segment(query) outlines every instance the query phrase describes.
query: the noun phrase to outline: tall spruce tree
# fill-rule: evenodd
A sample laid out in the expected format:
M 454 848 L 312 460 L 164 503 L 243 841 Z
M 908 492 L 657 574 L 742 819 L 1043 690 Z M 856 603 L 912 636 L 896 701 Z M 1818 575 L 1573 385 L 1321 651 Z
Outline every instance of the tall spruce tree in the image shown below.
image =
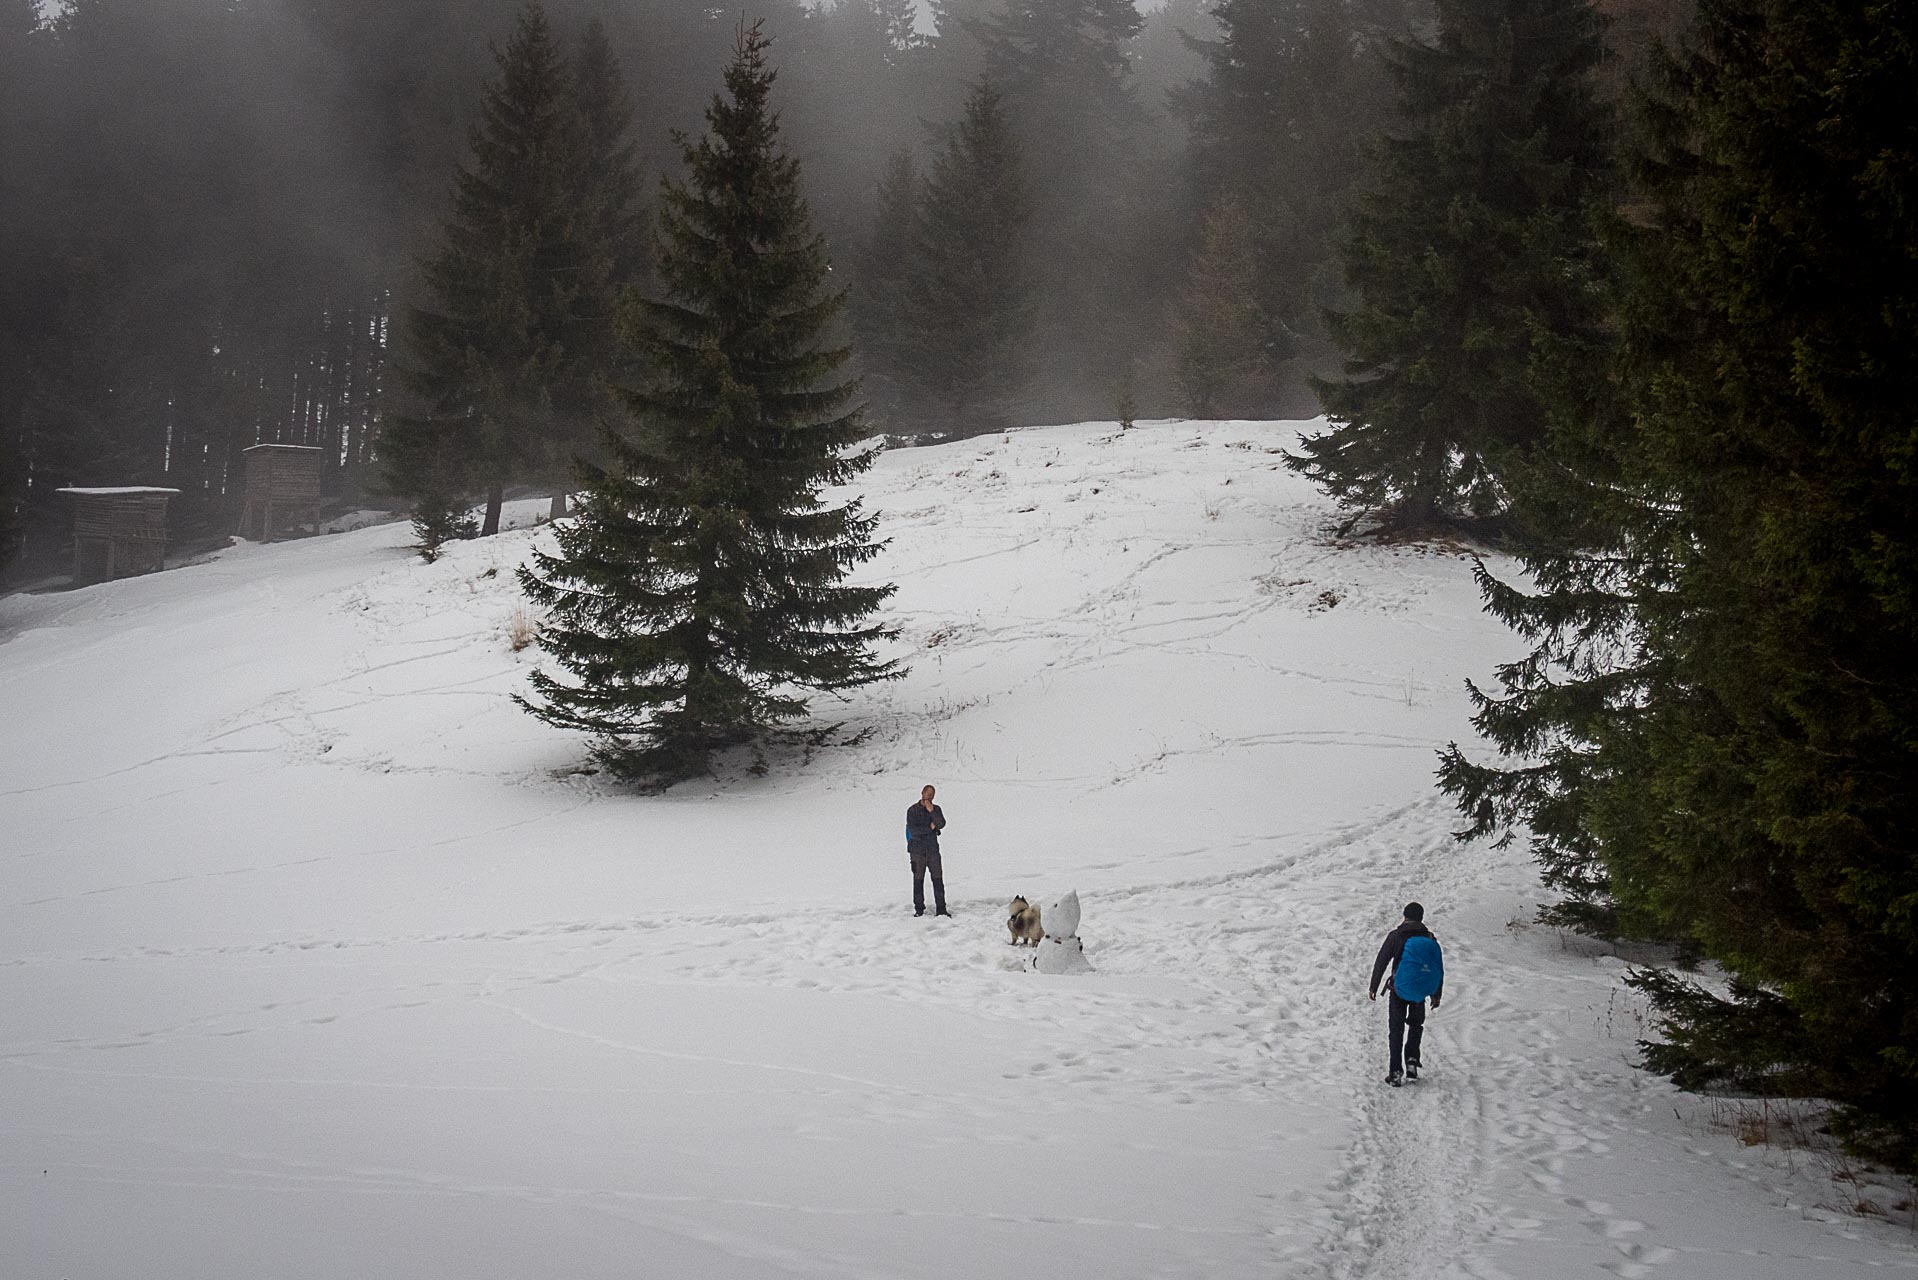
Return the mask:
M 1643 970 L 1633 979 L 1655 1002 L 1661 1039 L 1645 1046 L 1647 1064 L 1688 1087 L 1718 1086 L 1837 1099 L 1841 1129 L 1861 1148 L 1911 1170 L 1918 1161 L 1918 927 L 1917 679 L 1907 656 L 1918 642 L 1918 430 L 1909 407 L 1918 401 L 1918 272 L 1911 86 L 1918 81 L 1918 15 L 1903 7 L 1777 0 L 1702 0 L 1692 47 L 1667 60 L 1642 109 L 1641 222 L 1626 238 L 1623 383 L 1632 430 L 1613 440 L 1611 476 L 1588 486 L 1589 528 L 1611 525 L 1611 537 L 1587 552 L 1532 558 L 1537 588 L 1524 594 L 1488 579 L 1489 601 L 1538 647 L 1482 704 L 1479 727 L 1498 747 L 1531 757 L 1497 769 L 1449 754 L 1444 777 L 1481 831 L 1528 822 L 1549 856 L 1586 883 L 1585 907 L 1633 931 L 1677 937 L 1720 964 L 1732 983 L 1715 991 L 1665 970 Z
M 1020 109 L 1029 147 L 1068 162 L 1062 172 L 1076 174 L 1098 153 L 1123 144 L 1120 129 L 1140 115 L 1129 89 L 1130 44 L 1145 24 L 1132 0 L 1009 0 L 977 28 L 988 58 L 988 72 Z
M 1332 425 L 1287 460 L 1347 507 L 1381 514 L 1385 524 L 1408 530 L 1506 511 L 1515 500 L 1510 477 L 1549 435 L 1551 408 L 1537 388 L 1575 380 L 1562 366 L 1582 363 L 1602 377 L 1605 308 L 1595 224 L 1611 191 L 1609 110 L 1595 94 L 1590 74 L 1602 56 L 1601 19 L 1585 0 L 1441 0 L 1436 44 L 1397 42 L 1391 62 L 1409 132 L 1379 142 L 1376 183 L 1357 203 L 1343 253 L 1348 282 L 1361 299 L 1354 310 L 1328 318 L 1332 336 L 1347 353 L 1346 378 L 1313 383 Z
M 904 364 L 938 412 L 960 427 L 1002 423 L 1011 412 L 1032 373 L 1031 338 L 1034 323 L 1032 254 L 1027 235 L 1031 206 L 1021 153 L 999 96 L 991 84 L 981 80 L 970 92 L 962 118 L 950 128 L 925 185 L 904 333 L 908 347 Z
M 1295 353 L 1307 337 L 1319 337 L 1318 307 L 1331 300 L 1336 284 L 1334 228 L 1363 167 L 1364 147 L 1388 120 L 1391 91 L 1379 53 L 1387 37 L 1403 37 L 1409 28 L 1402 14 L 1376 12 L 1402 6 L 1362 5 L 1350 0 L 1221 0 L 1210 10 L 1217 37 L 1187 40 L 1204 58 L 1206 76 L 1175 92 L 1174 103 L 1190 129 L 1188 164 L 1198 206 L 1209 211 L 1229 202 L 1245 210 L 1255 235 L 1247 282 L 1268 322 L 1267 347 L 1281 358 Z
M 862 5 L 874 16 L 884 33 L 886 43 L 896 55 L 907 53 L 925 44 L 924 38 L 917 31 L 918 7 L 914 0 L 847 0 Z
M 568 181 L 577 164 L 578 122 L 570 107 L 570 77 L 540 0 L 530 0 L 505 48 L 493 51 L 498 78 L 487 85 L 469 144 L 473 163 L 455 175 L 454 213 L 443 228 L 441 245 L 421 270 L 430 302 L 413 310 L 408 331 L 409 360 L 399 372 L 424 407 L 422 413 L 395 415 L 382 440 L 389 485 L 416 502 L 423 551 L 431 558 L 446 522 L 461 506 L 456 497 L 476 489 L 486 497 L 483 532 L 497 533 L 505 485 L 537 470 L 552 452 L 547 432 L 561 359 L 560 336 L 573 303 L 578 264 Z
M 871 230 L 860 255 L 858 276 L 851 309 L 866 388 L 875 414 L 884 423 L 904 425 L 918 412 L 921 395 L 909 329 L 913 321 L 913 296 L 920 283 L 919 226 L 923 185 L 911 152 L 903 149 L 892 156 L 878 190 Z
M 572 65 L 574 105 L 583 131 L 578 150 L 583 171 L 576 180 L 591 215 L 585 235 L 591 252 L 602 257 L 591 277 L 593 308 L 586 312 L 581 325 L 593 335 L 611 331 L 610 320 L 618 294 L 646 278 L 649 262 L 644 186 L 638 143 L 634 135 L 635 105 L 603 22 L 595 15 L 583 26 Z
M 1000 0 L 927 0 L 926 8 L 935 29 L 925 47 L 927 57 L 922 61 L 933 95 L 931 119 L 949 119 L 960 109 L 969 90 L 986 72 L 986 52 L 983 38 L 987 20 L 1001 10 Z
M 925 45 L 914 29 L 917 0 L 839 0 L 836 4 L 815 6 L 801 29 L 805 48 L 786 44 L 787 61 L 804 80 L 788 87 L 799 114 L 787 122 L 807 158 L 808 183 L 817 223 L 833 242 L 852 244 L 864 239 L 871 217 L 871 194 L 895 153 L 917 137 L 929 103 Z M 854 266 L 852 314 L 858 320 L 864 272 L 859 263 L 842 261 L 839 267 Z
M 40 133 L 33 106 L 42 91 L 47 44 L 34 0 L 0 0 L 0 243 L 8 259 L 41 242 L 28 202 L 28 193 L 41 186 Z M 27 469 L 25 457 L 26 351 L 35 326 L 24 272 L 7 260 L 0 268 L 0 569 L 6 568 L 24 538 Z
M 422 266 L 428 302 L 412 311 L 405 378 L 422 411 L 395 416 L 385 435 L 388 483 L 397 492 L 425 503 L 429 495 L 477 491 L 486 499 L 482 534 L 497 533 L 505 486 L 550 473 L 573 433 L 566 428 L 568 392 L 576 388 L 581 321 L 594 307 L 587 288 L 592 268 L 591 222 L 604 210 L 580 188 L 588 167 L 573 75 L 539 0 L 532 0 L 520 14 L 514 36 L 495 55 L 497 78 L 487 86 L 470 142 L 472 161 L 456 175 L 454 208 L 436 252 Z
M 985 72 L 1004 101 L 1006 114 L 1031 173 L 1046 177 L 1029 190 L 1034 312 L 1045 333 L 1046 383 L 1096 388 L 1102 398 L 1136 351 L 1145 307 L 1137 286 L 1154 275 L 1141 252 L 1143 231 L 1140 142 L 1146 119 L 1131 85 L 1132 44 L 1144 23 L 1133 0 L 1010 0 L 975 28 L 985 48 Z
M 573 105 L 578 114 L 577 168 L 572 178 L 581 262 L 577 297 L 572 306 L 564 356 L 566 376 L 555 390 L 555 423 L 548 437 L 549 469 L 554 481 L 569 476 L 576 459 L 596 445 L 595 423 L 613 409 L 606 390 L 622 371 L 623 351 L 617 337 L 616 310 L 622 292 L 645 282 L 648 268 L 646 213 L 638 145 L 633 135 L 635 108 L 603 23 L 595 15 L 584 26 L 573 62 Z M 551 500 L 553 517 L 565 514 L 565 494 L 560 488 Z
M 757 26 L 741 30 L 722 93 L 708 107 L 706 137 L 682 143 L 685 178 L 662 183 L 657 270 L 667 297 L 633 305 L 625 329 L 651 376 L 622 392 L 632 431 L 609 440 L 610 464 L 584 467 L 578 518 L 560 527 L 558 555 L 537 554 L 520 576 L 523 589 L 548 615 L 539 641 L 565 678 L 536 671 L 525 707 L 548 722 L 594 734 L 593 756 L 620 776 L 664 783 L 710 770 L 714 755 L 807 712 L 806 691 L 842 691 L 898 674 L 871 649 L 892 631 L 869 620 L 894 588 L 846 585 L 845 575 L 877 553 L 875 524 L 856 500 L 829 507 L 820 492 L 865 470 L 874 455 L 855 447 L 863 432 L 853 384 L 833 379 L 851 354 L 825 337 L 846 299 L 829 289 L 826 245 L 811 228 L 797 161 L 784 151 L 770 99 L 775 73 L 767 62 L 768 41 Z

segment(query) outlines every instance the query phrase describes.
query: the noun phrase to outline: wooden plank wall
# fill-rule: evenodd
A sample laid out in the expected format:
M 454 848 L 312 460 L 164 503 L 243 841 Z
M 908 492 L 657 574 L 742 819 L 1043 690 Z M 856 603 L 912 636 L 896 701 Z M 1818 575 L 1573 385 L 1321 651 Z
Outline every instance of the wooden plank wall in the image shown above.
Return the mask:
M 165 542 L 167 538 L 166 510 L 169 495 L 75 495 L 75 536 L 131 542 Z

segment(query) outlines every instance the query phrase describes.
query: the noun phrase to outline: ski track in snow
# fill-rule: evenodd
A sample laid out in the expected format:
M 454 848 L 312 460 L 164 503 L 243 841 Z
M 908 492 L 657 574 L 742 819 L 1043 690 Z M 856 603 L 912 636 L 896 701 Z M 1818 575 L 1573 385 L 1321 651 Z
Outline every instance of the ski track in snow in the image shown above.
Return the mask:
M 1447 834 L 1456 817 L 1428 784 L 1433 723 L 1460 723 L 1457 660 L 1443 646 L 1474 618 L 1460 557 L 1443 549 L 1335 546 L 1322 539 L 1329 511 L 1277 470 L 1286 424 L 1173 424 L 1118 435 L 1088 427 L 1025 431 L 889 456 L 872 487 L 904 586 L 894 614 L 914 679 L 816 707 L 823 745 L 773 745 L 765 784 L 733 762 L 704 798 L 689 787 L 659 802 L 681 841 L 713 801 L 885 800 L 925 774 L 1049 821 L 1051 797 L 1090 809 L 1147 798 L 1070 850 L 1051 826 L 986 876 L 953 856 L 954 921 L 900 919 L 897 855 L 809 900 L 800 880 L 765 894 L 742 873 L 733 898 L 754 906 L 546 916 L 508 894 L 467 927 L 429 905 L 477 877 L 541 875 L 511 861 L 526 836 L 540 857 L 591 854 L 633 810 L 630 796 L 572 769 L 577 743 L 535 733 L 506 703 L 537 656 L 506 649 L 527 533 L 462 547 L 433 567 L 401 559 L 392 529 L 342 536 L 376 552 L 354 570 L 322 538 L 200 565 L 207 632 L 284 612 L 290 665 L 242 672 L 233 691 L 116 749 L 23 766 L 0 798 L 38 837 L 6 853 L 5 920 L 35 939 L 0 952 L 0 1084 L 30 1085 L 60 1121 L 0 1109 L 0 1134 L 56 1153 L 73 1196 L 181 1192 L 243 1207 L 264 1190 L 572 1211 L 674 1250 L 688 1274 L 974 1275 L 985 1261 L 1100 1243 L 1103 1270 L 1140 1275 L 1275 1275 L 1303 1280 L 1509 1280 L 1549 1274 L 1787 1278 L 1918 1272 L 1909 1240 L 1821 1207 L 1814 1175 L 1749 1160 L 1688 1101 L 1631 1070 L 1613 960 L 1561 947 L 1523 921 L 1542 894 L 1520 854 L 1461 851 Z M 679 1180 L 619 1160 L 518 1181 L 489 1159 L 419 1152 L 413 1164 L 319 1152 L 327 1143 L 78 1118 L 150 1090 L 368 1112 L 382 1096 L 457 1109 L 467 1097 L 556 1106 L 560 1125 L 668 1104 L 656 1142 L 679 1153 Z M 707 1108 L 776 1116 L 802 1145 L 882 1133 L 909 1174 L 986 1151 L 994 1168 L 1026 1167 L 1036 1116 L 1104 1155 L 1128 1212 L 1093 1212 L 1081 1197 L 904 1199 L 879 1187 L 710 1174 L 678 1115 Z M 235 803 L 274 778 L 318 779 L 329 797 L 373 796 L 395 777 L 495 800 L 448 810 L 428 834 L 394 835 L 281 849 L 201 832 L 158 859 L 102 848 L 102 833 Z M 0 697 L 76 687 L 180 611 L 162 576 L 60 596 L 0 601 Z M 1427 1021 L 1424 1080 L 1384 1089 L 1384 1005 L 1363 998 L 1377 939 L 1407 897 L 1423 897 L 1448 951 L 1448 1002 Z M 933 1079 L 861 1068 L 861 1056 L 751 1026 L 785 1008 L 820 1010 L 863 1036 L 906 1009 L 993 1065 Z M 1091 978 L 1036 978 L 1000 920 L 1011 892 L 1039 899 L 1074 882 L 1082 890 Z M 1297 773 L 1326 751 L 1397 781 L 1350 782 L 1345 804 L 1316 808 L 1308 774 L 1272 823 L 1231 824 L 1232 787 Z M 1138 683 L 1194 670 L 1257 689 L 1272 705 L 1157 706 Z M 246 914 L 180 930 L 129 925 L 143 901 L 227 903 L 305 923 L 278 931 Z M 304 914 L 298 897 L 346 877 L 376 885 L 395 862 L 393 930 L 374 906 Z M 1156 1169 L 1213 1167 L 1275 1180 L 1154 1203 Z M 949 1263 L 883 1253 L 901 1225 L 990 1239 Z M 1695 1181 L 1746 1199 L 1732 1228 L 1657 1212 Z M 378 1056 L 448 1026 L 466 1039 L 472 1073 Z M 716 1036 L 667 1036 L 628 1006 L 668 1016 L 712 1002 L 742 1019 Z M 1115 699 L 1139 703 L 1068 750 L 1035 721 L 1107 713 Z M 59 993 L 124 989 L 175 997 L 74 1016 Z M 309 590 L 248 575 L 275 554 L 321 575 Z M 1150 820 L 1210 774 L 1233 779 L 1174 823 Z M 24 1240 L 49 1265 L 69 1243 L 49 1211 Z M 1261 1124 L 1305 1145 L 1285 1161 L 1252 1140 Z M 490 1048 L 515 1039 L 550 1071 L 524 1072 Z M 34 1185 L 0 1156 L 0 1187 Z M 0 1259 L 20 1227 L 0 1210 Z M 1318 618 L 1357 639 L 1328 644 Z

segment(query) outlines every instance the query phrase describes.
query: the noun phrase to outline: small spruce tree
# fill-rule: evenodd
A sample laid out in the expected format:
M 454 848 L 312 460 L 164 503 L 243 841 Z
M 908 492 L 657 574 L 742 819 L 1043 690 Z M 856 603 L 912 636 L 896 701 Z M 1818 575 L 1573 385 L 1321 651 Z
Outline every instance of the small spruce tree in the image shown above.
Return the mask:
M 1205 218 L 1200 251 L 1194 261 L 1174 319 L 1176 373 L 1191 415 L 1206 419 L 1223 410 L 1252 417 L 1269 397 L 1280 353 L 1275 335 L 1281 330 L 1261 304 L 1258 283 L 1258 253 L 1252 221 L 1238 200 L 1226 196 Z
M 622 326 L 649 376 L 621 393 L 632 429 L 608 439 L 608 464 L 583 466 L 580 513 L 558 529 L 558 554 L 537 553 L 520 576 L 524 591 L 547 613 L 539 643 L 564 676 L 535 671 L 526 707 L 547 722 L 593 734 L 595 758 L 622 777 L 662 784 L 710 770 L 714 755 L 807 712 L 807 693 L 847 690 L 899 674 L 871 650 L 894 632 L 870 619 L 894 588 L 847 585 L 847 573 L 876 554 L 875 523 L 856 500 L 829 506 L 820 493 L 870 466 L 853 384 L 834 379 L 851 354 L 825 339 L 846 298 L 827 289 L 828 258 L 801 195 L 799 166 L 780 143 L 767 41 L 757 25 L 743 30 L 699 142 L 680 139 L 686 177 L 663 182 L 658 219 L 658 273 L 667 297 L 632 303 Z
M 464 500 L 438 487 L 425 491 L 416 499 L 412 523 L 417 540 L 415 546 L 422 558 L 429 563 L 436 562 L 444 553 L 447 542 L 474 538 L 478 530 L 478 521 Z
M 427 563 L 440 559 L 448 542 L 474 538 L 480 529 L 468 496 L 475 490 L 464 438 L 452 427 L 426 422 L 389 440 L 386 462 L 392 473 L 408 476 L 412 492 L 412 524 L 417 540 L 414 547 Z
M 1138 414 L 1137 379 L 1135 370 L 1129 363 L 1121 372 L 1118 385 L 1115 390 L 1114 401 L 1115 416 L 1121 431 L 1131 430 L 1136 424 Z

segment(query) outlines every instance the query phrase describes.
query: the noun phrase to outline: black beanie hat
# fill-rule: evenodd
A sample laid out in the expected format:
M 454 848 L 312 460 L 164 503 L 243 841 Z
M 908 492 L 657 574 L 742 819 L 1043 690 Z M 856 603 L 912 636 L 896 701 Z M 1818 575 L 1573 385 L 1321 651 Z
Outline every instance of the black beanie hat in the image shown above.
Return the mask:
M 1419 903 L 1415 901 L 1407 904 L 1404 909 L 1403 914 L 1405 919 L 1417 922 L 1422 922 L 1424 907 Z

